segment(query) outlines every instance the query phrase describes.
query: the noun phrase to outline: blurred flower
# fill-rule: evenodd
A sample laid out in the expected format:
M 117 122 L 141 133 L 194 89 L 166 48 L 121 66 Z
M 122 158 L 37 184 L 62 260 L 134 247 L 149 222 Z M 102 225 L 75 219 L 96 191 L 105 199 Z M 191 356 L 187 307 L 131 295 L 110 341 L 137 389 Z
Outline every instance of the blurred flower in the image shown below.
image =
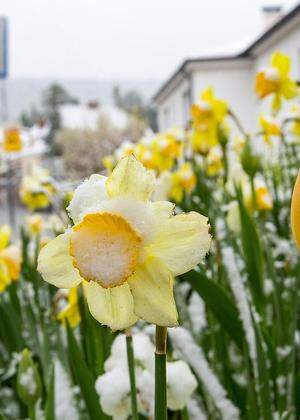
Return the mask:
M 18 126 L 12 126 L 5 129 L 4 128 L 4 133 L 3 148 L 5 152 L 18 152 L 22 150 L 22 142 L 20 130 Z
M 67 295 L 68 302 L 66 306 L 57 314 L 57 319 L 63 322 L 64 324 L 67 320 L 72 329 L 73 328 L 74 328 L 79 324 L 80 320 L 80 314 L 78 304 L 78 296 L 77 287 L 75 287 L 68 290 L 68 297 Z
M 22 262 L 20 249 L 16 246 L 12 245 L 9 245 L 11 230 L 8 225 L 3 225 L 0 229 L 0 293 L 4 291 L 9 284 L 13 281 L 18 280 L 20 274 L 21 266 L 21 262 Z
M 216 98 L 213 89 L 209 86 L 202 94 L 198 103 L 192 105 L 191 109 L 192 125 L 194 130 L 191 135 L 191 140 L 194 150 L 204 154 L 208 152 L 209 148 L 216 145 L 219 141 L 219 133 L 220 125 L 224 120 L 228 112 L 228 107 L 225 101 Z
M 299 170 L 298 174 L 294 188 L 292 197 L 291 208 L 291 225 L 294 238 L 296 244 L 299 249 L 300 249 L 300 172 Z
M 274 117 L 261 115 L 259 118 L 259 122 L 261 127 L 262 127 L 263 137 L 264 141 L 269 144 L 273 144 L 271 142 L 271 137 L 274 136 L 280 136 L 281 134 L 281 130 L 280 126 L 276 120 L 273 118 Z
M 206 158 L 206 166 L 207 174 L 210 176 L 214 176 L 221 172 L 223 168 L 223 152 L 221 147 L 220 146 L 216 146 L 212 148 L 211 148 Z
M 167 200 L 170 196 L 170 192 L 172 185 L 172 173 L 169 171 L 165 171 L 159 175 L 156 179 L 155 187 L 151 197 L 152 202 L 153 201 L 163 201 Z
M 245 137 L 238 135 L 233 138 L 233 149 L 238 155 L 242 152 L 244 147 L 246 143 L 246 141 Z
M 20 197 L 23 204 L 24 204 L 32 211 L 39 209 L 47 208 L 50 204 L 50 199 L 56 191 L 53 180 L 50 176 L 48 171 L 45 169 L 35 165 L 31 169 L 31 174 L 23 178 L 21 183 L 20 190 Z
M 172 187 L 170 191 L 170 198 L 175 200 L 177 203 L 181 202 L 185 194 L 191 194 L 194 189 L 196 185 L 196 177 L 190 163 L 186 162 L 181 165 L 178 170 L 172 173 Z
M 110 155 L 108 155 L 104 157 L 102 161 L 103 165 L 107 171 L 107 172 L 109 175 L 112 171 L 116 163 L 115 160 L 114 156 Z
M 155 183 L 153 172 L 147 171 L 134 157 L 130 156 L 121 160 L 108 178 L 98 175 L 93 175 L 76 189 L 68 210 L 75 225 L 54 239 L 41 250 L 38 261 L 38 268 L 46 281 L 61 288 L 71 288 L 77 286 L 84 279 L 89 282 L 86 288 L 87 300 L 91 313 L 100 323 L 110 326 L 113 330 L 124 329 L 132 325 L 140 318 L 155 324 L 165 326 L 177 325 L 177 312 L 173 294 L 173 277 L 186 272 L 195 267 L 203 258 L 209 249 L 210 243 L 209 227 L 206 218 L 195 212 L 173 216 L 174 204 L 167 202 L 149 202 Z
M 236 234 L 240 233 L 241 229 L 241 223 L 240 216 L 239 205 L 237 201 L 233 201 L 228 205 L 227 210 L 226 221 L 229 228 L 232 231 Z
M 27 225 L 29 232 L 33 235 L 38 235 L 41 233 L 43 226 L 43 220 L 41 216 L 42 215 L 35 214 L 37 215 L 32 215 L 27 218 Z
M 257 94 L 260 98 L 264 98 L 270 94 L 274 94 L 272 105 L 273 112 L 277 112 L 281 107 L 281 98 L 290 99 L 296 96 L 298 90 L 297 85 L 290 77 L 290 59 L 288 56 L 276 51 L 271 58 L 271 65 L 268 67 L 261 70 L 256 77 L 256 84 L 255 88 Z
M 117 161 L 121 159 L 123 157 L 131 155 L 134 151 L 134 149 L 135 145 L 132 142 L 128 141 L 124 141 L 119 148 L 117 148 L 114 154 L 115 154 Z
M 20 198 L 23 204 L 24 204 L 30 209 L 28 210 L 34 211 L 40 209 L 47 208 L 50 204 L 49 196 L 45 188 L 40 185 L 39 182 L 31 177 L 27 176 L 22 179 L 20 190 Z

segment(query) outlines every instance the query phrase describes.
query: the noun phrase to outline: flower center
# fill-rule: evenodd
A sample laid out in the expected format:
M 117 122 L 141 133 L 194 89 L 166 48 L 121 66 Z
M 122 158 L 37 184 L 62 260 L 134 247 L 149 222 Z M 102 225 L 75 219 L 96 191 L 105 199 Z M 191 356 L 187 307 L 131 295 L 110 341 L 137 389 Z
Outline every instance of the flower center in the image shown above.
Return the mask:
M 136 266 L 138 260 L 141 243 L 141 238 L 138 234 L 125 219 L 121 216 L 107 212 L 102 213 L 88 214 L 84 218 L 80 223 L 73 228 L 71 239 L 70 253 L 73 257 L 73 264 L 79 271 L 82 277 L 88 281 L 95 281 L 105 288 L 115 287 L 124 283 L 128 277 L 132 275 Z

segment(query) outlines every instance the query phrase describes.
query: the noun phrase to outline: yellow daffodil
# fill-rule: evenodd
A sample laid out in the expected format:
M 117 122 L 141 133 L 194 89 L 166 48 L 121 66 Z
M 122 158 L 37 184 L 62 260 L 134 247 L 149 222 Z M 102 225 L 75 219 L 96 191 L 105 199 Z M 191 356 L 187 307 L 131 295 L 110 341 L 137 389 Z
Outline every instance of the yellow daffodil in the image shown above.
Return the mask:
M 4 131 L 4 136 L 3 147 L 5 152 L 18 152 L 22 150 L 22 141 L 20 131 L 21 130 L 17 127 L 9 127 L 11 128 L 6 128 Z
M 0 229 L 0 293 L 4 291 L 9 284 L 13 281 L 18 280 L 20 274 L 21 264 L 21 256 L 20 249 L 13 245 L 9 245 L 11 230 L 9 226 L 3 225 Z
M 184 273 L 195 267 L 203 258 L 208 251 L 211 239 L 206 217 L 194 212 L 173 216 L 174 204 L 167 202 L 153 202 L 149 201 L 155 182 L 154 174 L 143 167 L 132 155 L 122 159 L 108 178 L 98 175 L 93 175 L 76 189 L 69 207 L 69 213 L 74 222 L 74 226 L 55 238 L 41 250 L 38 260 L 38 269 L 46 281 L 61 288 L 73 288 L 86 279 L 86 297 L 91 314 L 101 323 L 107 325 L 114 330 L 124 329 L 134 324 L 139 318 L 161 326 L 174 326 L 178 324 L 176 307 L 173 295 L 174 276 Z
M 274 117 L 261 115 L 259 118 L 259 122 L 262 129 L 263 138 L 266 143 L 271 144 L 271 140 L 272 136 L 280 136 L 281 134 L 281 128 L 278 122 L 273 118 Z
M 292 197 L 291 208 L 291 225 L 294 238 L 296 244 L 299 249 L 300 249 L 300 171 L 299 171 L 294 188 Z
M 135 146 L 132 142 L 128 141 L 124 141 L 121 145 L 121 146 L 116 149 L 114 153 L 115 157 L 116 157 L 116 161 L 120 160 L 123 157 L 133 154 Z
M 271 195 L 267 187 L 263 181 L 255 179 L 254 185 L 255 199 L 255 204 L 254 202 L 254 198 L 249 184 L 246 184 L 243 188 L 243 193 L 245 205 L 250 212 L 254 210 L 255 208 L 260 211 L 270 211 L 273 207 L 273 200 Z
M 298 90 L 297 85 L 290 77 L 290 57 L 279 52 L 274 52 L 271 58 L 271 65 L 258 73 L 256 77 L 256 84 L 255 89 L 258 96 L 262 99 L 271 94 L 274 94 L 272 108 L 275 113 L 281 108 L 281 98 L 290 99 L 296 96 Z
M 22 203 L 26 205 L 31 211 L 38 209 L 46 208 L 50 205 L 50 201 L 49 197 L 48 192 L 44 187 L 40 185 L 38 181 L 33 178 L 29 176 L 27 176 L 22 179 L 20 190 L 20 196 Z
M 211 148 L 206 158 L 206 166 L 207 174 L 210 176 L 214 176 L 221 172 L 223 168 L 223 154 L 222 149 L 220 146 L 216 146 L 212 148 Z
M 103 165 L 107 171 L 108 174 L 110 174 L 115 166 L 116 165 L 116 161 L 114 157 L 115 156 L 109 155 L 107 156 L 105 156 L 102 160 Z
M 199 103 L 192 105 L 191 110 L 193 133 L 192 131 L 191 139 L 192 145 L 195 151 L 198 151 L 203 154 L 207 153 L 209 149 L 217 144 L 219 140 L 219 132 L 220 124 L 223 123 L 224 119 L 228 112 L 228 107 L 225 101 L 216 98 L 214 94 L 213 89 L 210 87 L 202 93 Z
M 292 106 L 292 108 L 289 117 L 291 120 L 291 132 L 294 136 L 299 137 L 300 137 L 300 104 L 296 104 Z
M 75 328 L 79 323 L 81 318 L 80 319 L 80 314 L 78 304 L 78 300 L 77 287 L 75 287 L 68 290 L 68 302 L 66 306 L 58 313 L 57 318 L 59 320 L 63 322 L 64 324 L 67 320 L 71 328 Z
M 184 193 L 189 194 L 193 191 L 196 185 L 196 177 L 192 168 L 191 164 L 187 162 L 181 165 L 179 169 L 172 174 L 172 187 L 170 193 L 170 198 L 178 202 L 182 201 Z
M 27 225 L 29 232 L 33 235 L 38 235 L 41 233 L 43 225 L 43 220 L 41 216 L 37 214 L 35 215 L 29 216 L 27 219 Z
M 193 104 L 191 109 L 192 119 L 193 124 L 195 128 L 201 127 L 204 123 L 205 126 L 208 122 L 213 121 L 218 123 L 222 123 L 228 111 L 228 107 L 226 102 L 215 97 L 213 89 L 209 87 L 201 94 L 200 100 L 197 104 Z
M 175 159 L 179 157 L 180 157 L 182 149 L 182 143 L 178 141 L 178 140 L 174 135 L 167 133 L 161 133 L 156 136 L 153 140 L 153 150 L 156 151 L 162 155 L 162 156 Z
M 233 138 L 233 149 L 239 156 L 243 150 L 246 143 L 246 141 L 245 137 L 238 135 Z
M 20 192 L 20 197 L 23 204 L 24 204 L 32 211 L 39 209 L 46 208 L 50 205 L 50 200 L 53 195 L 56 191 L 53 180 L 50 176 L 48 170 L 45 169 L 39 166 L 34 165 L 31 169 L 31 174 L 23 178 L 21 183 Z

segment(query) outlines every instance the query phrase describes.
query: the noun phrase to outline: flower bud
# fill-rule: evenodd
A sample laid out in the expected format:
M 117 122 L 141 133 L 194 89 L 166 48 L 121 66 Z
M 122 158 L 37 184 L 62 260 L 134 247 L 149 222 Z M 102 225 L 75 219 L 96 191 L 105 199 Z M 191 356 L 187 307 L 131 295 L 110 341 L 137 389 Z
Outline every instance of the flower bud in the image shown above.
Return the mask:
M 251 147 L 249 143 L 246 143 L 246 144 L 241 154 L 241 163 L 244 170 L 249 176 L 252 179 L 261 168 L 261 162 L 259 156 L 255 155 L 253 152 Z
M 33 361 L 29 350 L 24 348 L 21 360 L 18 368 L 17 381 L 17 388 L 18 394 L 23 403 L 28 406 L 33 406 L 41 395 L 41 383 L 37 367 Z

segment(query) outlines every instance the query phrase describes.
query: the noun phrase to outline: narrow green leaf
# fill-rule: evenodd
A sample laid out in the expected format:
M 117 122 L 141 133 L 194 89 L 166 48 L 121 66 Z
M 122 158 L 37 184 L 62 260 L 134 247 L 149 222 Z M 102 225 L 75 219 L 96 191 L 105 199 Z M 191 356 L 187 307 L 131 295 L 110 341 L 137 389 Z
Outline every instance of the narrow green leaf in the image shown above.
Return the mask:
M 102 411 L 99 402 L 99 397 L 95 389 L 94 378 L 85 361 L 82 353 L 74 336 L 72 329 L 67 325 L 67 335 L 69 354 L 70 362 L 72 371 L 76 381 L 80 388 L 82 396 L 85 402 L 87 410 L 89 414 L 91 420 L 107 419 L 107 417 Z
M 52 366 L 51 372 L 49 380 L 49 384 L 47 394 L 47 396 L 45 408 L 45 420 L 55 420 L 55 375 L 54 366 Z
M 189 283 L 193 289 L 195 291 L 200 295 L 215 317 L 224 329 L 241 350 L 243 349 L 243 340 L 244 334 L 238 311 L 233 301 L 225 291 L 216 283 L 211 280 L 209 280 L 203 272 L 191 271 L 181 276 L 181 278 Z
M 263 307 L 264 302 L 263 281 L 263 257 L 262 248 L 254 221 L 245 208 L 242 196 L 241 191 L 237 191 L 237 195 L 239 204 L 241 223 L 241 235 L 243 252 L 246 265 L 246 270 L 250 287 L 253 297 L 254 303 L 259 313 Z

